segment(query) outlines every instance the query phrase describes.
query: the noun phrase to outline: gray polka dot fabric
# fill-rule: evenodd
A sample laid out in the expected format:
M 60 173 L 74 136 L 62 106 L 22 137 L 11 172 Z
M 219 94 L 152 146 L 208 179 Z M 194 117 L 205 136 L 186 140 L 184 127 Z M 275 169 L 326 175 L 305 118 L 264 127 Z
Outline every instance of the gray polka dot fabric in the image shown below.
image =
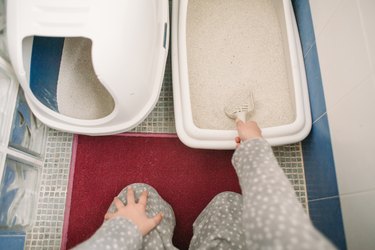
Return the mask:
M 106 221 L 91 238 L 84 242 L 74 248 L 79 250 L 88 249 L 127 249 L 168 250 L 172 250 L 177 249 L 172 244 L 173 231 L 175 226 L 175 218 L 174 213 L 170 205 L 160 197 L 156 190 L 147 184 L 136 183 L 131 185 L 134 191 L 136 202 L 138 202 L 141 193 L 146 190 L 148 191 L 148 196 L 146 208 L 146 214 L 151 218 L 161 211 L 163 214 L 163 218 L 160 224 L 143 238 L 135 225 L 125 218 L 116 218 Z M 126 200 L 128 187 L 126 187 L 119 193 L 118 197 L 124 204 L 128 204 Z M 108 210 L 108 212 L 115 212 L 116 208 L 113 201 Z
M 302 206 L 296 197 L 295 192 L 291 184 L 279 166 L 270 146 L 264 139 L 255 139 L 243 143 L 235 152 L 232 159 L 232 163 L 236 170 L 239 179 L 242 192 L 243 206 L 242 217 L 244 234 L 246 249 L 335 249 L 335 247 L 322 235 L 314 228 L 310 220 L 304 211 Z
M 197 218 L 193 225 L 194 234 L 190 244 L 189 249 L 223 249 L 227 250 L 234 249 L 246 249 L 242 225 L 242 198 L 240 194 L 229 192 L 223 192 L 216 196 L 213 199 Z
M 279 166 L 269 144 L 264 139 L 255 139 L 244 142 L 234 153 L 232 161 L 238 176 L 243 195 L 231 192 L 225 192 L 217 195 L 207 206 L 198 217 L 193 225 L 194 235 L 190 244 L 189 250 L 220 249 L 226 250 L 233 249 L 275 249 L 279 250 L 290 249 L 336 249 L 329 241 L 314 228 L 295 195 L 294 189 Z M 160 197 L 156 190 L 145 184 L 132 184 L 137 200 L 144 189 L 149 191 L 146 213 L 151 217 L 162 211 L 164 215 L 162 222 L 146 236 L 142 237 L 136 226 L 126 219 L 122 218 L 116 218 L 106 221 L 91 238 L 77 246 L 75 249 L 172 249 L 176 249 L 172 244 L 172 237 L 175 224 L 175 219 L 173 211 L 169 204 Z M 126 204 L 127 187 L 117 196 Z M 109 211 L 114 212 L 116 208 L 112 202 Z
M 91 249 L 95 250 L 114 249 L 140 249 L 142 245 L 142 237 L 136 226 L 128 220 L 118 217 L 107 221 L 102 224 L 102 225 L 95 233 L 92 237 L 75 248 L 76 249 Z

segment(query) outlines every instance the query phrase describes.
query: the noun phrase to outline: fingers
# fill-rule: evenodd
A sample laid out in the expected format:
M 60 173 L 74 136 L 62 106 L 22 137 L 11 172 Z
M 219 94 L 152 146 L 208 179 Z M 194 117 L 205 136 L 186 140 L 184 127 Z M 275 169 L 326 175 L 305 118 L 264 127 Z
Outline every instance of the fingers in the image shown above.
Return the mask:
M 132 204 L 130 205 L 136 204 L 135 200 L 135 196 L 133 188 L 129 187 L 127 191 L 127 205 Z M 145 209 L 146 207 L 148 195 L 147 189 L 141 193 L 141 194 L 138 201 L 138 204 L 142 205 L 142 208 Z M 124 203 L 117 197 L 114 198 L 114 203 L 117 209 L 118 210 L 124 207 L 125 207 Z
M 236 138 L 235 136 L 236 148 L 238 148 L 240 146 L 241 142 L 241 140 L 239 136 L 237 136 Z
M 255 121 L 250 121 L 244 122 L 238 119 L 236 121 L 236 126 L 238 133 L 239 138 L 240 136 L 241 141 L 245 141 L 251 139 L 258 138 L 262 138 L 262 134 L 261 130 L 258 125 Z M 238 143 L 237 139 L 235 139 L 237 144 L 239 144 Z
M 155 216 L 154 215 L 153 219 L 155 223 L 155 226 L 159 225 L 162 220 L 163 216 L 163 215 L 161 212 L 159 213 Z
M 125 206 L 121 200 L 117 197 L 116 198 L 115 196 L 114 201 L 115 206 L 117 209 L 118 210 L 123 207 Z
M 237 129 L 245 123 L 241 120 L 242 119 L 237 118 L 236 118 L 235 122 Z
M 151 218 L 148 218 L 143 224 L 139 226 L 139 228 L 143 236 L 147 234 L 152 230 L 158 225 L 159 225 L 162 220 L 163 216 L 163 214 L 162 213 L 158 213 L 158 214 Z
M 244 122 L 241 120 L 237 118 L 235 122 L 236 123 L 236 127 L 238 130 L 243 129 L 245 129 L 247 124 L 248 127 L 252 127 L 256 126 L 256 127 L 258 126 L 256 122 L 254 121 L 250 121 Z
M 241 140 L 239 136 L 238 136 L 236 138 L 235 136 L 235 141 L 238 145 L 241 141 Z
M 243 130 L 244 131 L 246 129 L 246 125 L 252 123 L 251 121 L 246 122 L 246 123 L 239 119 L 236 119 L 236 128 L 240 136 Z
M 129 186 L 127 192 L 127 203 L 130 204 L 135 204 L 134 190 L 133 189 L 131 186 Z
M 143 191 L 139 198 L 138 204 L 143 205 L 141 206 L 145 209 L 146 207 L 148 195 L 148 193 L 145 189 L 145 191 Z
M 163 216 L 163 215 L 161 212 L 159 213 L 153 217 L 152 216 L 151 220 L 153 224 L 153 227 L 151 228 L 157 227 L 155 226 L 159 225 L 162 220 Z
M 105 220 L 108 220 L 114 217 L 114 214 L 112 213 L 106 213 L 104 217 Z

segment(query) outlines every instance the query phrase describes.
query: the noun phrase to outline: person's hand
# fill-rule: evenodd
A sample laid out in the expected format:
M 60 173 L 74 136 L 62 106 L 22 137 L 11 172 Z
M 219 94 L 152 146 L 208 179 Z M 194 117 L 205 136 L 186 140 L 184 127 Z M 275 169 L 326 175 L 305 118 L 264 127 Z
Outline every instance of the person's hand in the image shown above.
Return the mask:
M 262 133 L 256 122 L 252 121 L 244 122 L 238 119 L 236 121 L 236 127 L 238 132 L 238 136 L 234 139 L 237 144 L 238 147 L 242 141 L 243 142 L 250 139 L 261 138 L 262 138 Z
M 162 212 L 149 219 L 146 214 L 146 208 L 148 192 L 146 190 L 140 195 L 138 203 L 135 202 L 134 190 L 129 186 L 127 193 L 127 205 L 124 205 L 121 200 L 117 197 L 114 198 L 114 203 L 117 209 L 116 213 L 109 213 L 105 214 L 105 220 L 111 219 L 119 216 L 130 220 L 134 224 L 136 225 L 143 236 L 147 234 L 153 229 L 161 222 L 162 218 Z

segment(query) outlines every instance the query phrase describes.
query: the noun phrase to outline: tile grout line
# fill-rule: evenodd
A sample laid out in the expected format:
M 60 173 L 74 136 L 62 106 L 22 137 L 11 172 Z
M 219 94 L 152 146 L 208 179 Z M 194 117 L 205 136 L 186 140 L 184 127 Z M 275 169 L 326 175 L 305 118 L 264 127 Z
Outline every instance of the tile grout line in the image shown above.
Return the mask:
M 327 116 L 327 111 L 324 112 L 324 113 L 317 118 L 316 118 L 314 122 L 313 120 L 313 124 L 317 123 L 317 121 L 318 123 L 320 119 L 321 120 L 326 114 Z
M 315 199 L 309 200 L 307 201 L 310 202 L 314 202 L 319 201 L 332 199 L 337 198 L 339 198 L 339 195 L 335 195 L 333 196 L 329 196 Z

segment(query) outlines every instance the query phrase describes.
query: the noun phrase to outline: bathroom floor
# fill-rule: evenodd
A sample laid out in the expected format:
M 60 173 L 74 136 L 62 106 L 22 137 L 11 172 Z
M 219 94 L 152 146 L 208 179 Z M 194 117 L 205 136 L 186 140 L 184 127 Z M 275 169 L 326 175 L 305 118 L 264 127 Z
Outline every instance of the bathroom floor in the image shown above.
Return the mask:
M 61 243 L 63 236 L 63 226 L 68 185 L 69 181 L 70 167 L 70 161 L 72 156 L 73 136 L 72 134 L 49 129 L 46 148 L 45 162 L 42 170 L 37 207 L 37 213 L 35 223 L 33 227 L 27 231 L 26 238 L 25 249 L 60 249 Z M 155 108 L 145 121 L 131 131 L 133 132 L 140 133 L 175 133 L 173 109 L 172 80 L 171 65 L 170 58 L 168 58 L 163 85 L 159 100 Z M 283 170 L 292 184 L 296 192 L 298 198 L 308 213 L 307 201 L 306 186 L 303 164 L 301 144 L 296 144 L 273 147 L 274 152 Z

